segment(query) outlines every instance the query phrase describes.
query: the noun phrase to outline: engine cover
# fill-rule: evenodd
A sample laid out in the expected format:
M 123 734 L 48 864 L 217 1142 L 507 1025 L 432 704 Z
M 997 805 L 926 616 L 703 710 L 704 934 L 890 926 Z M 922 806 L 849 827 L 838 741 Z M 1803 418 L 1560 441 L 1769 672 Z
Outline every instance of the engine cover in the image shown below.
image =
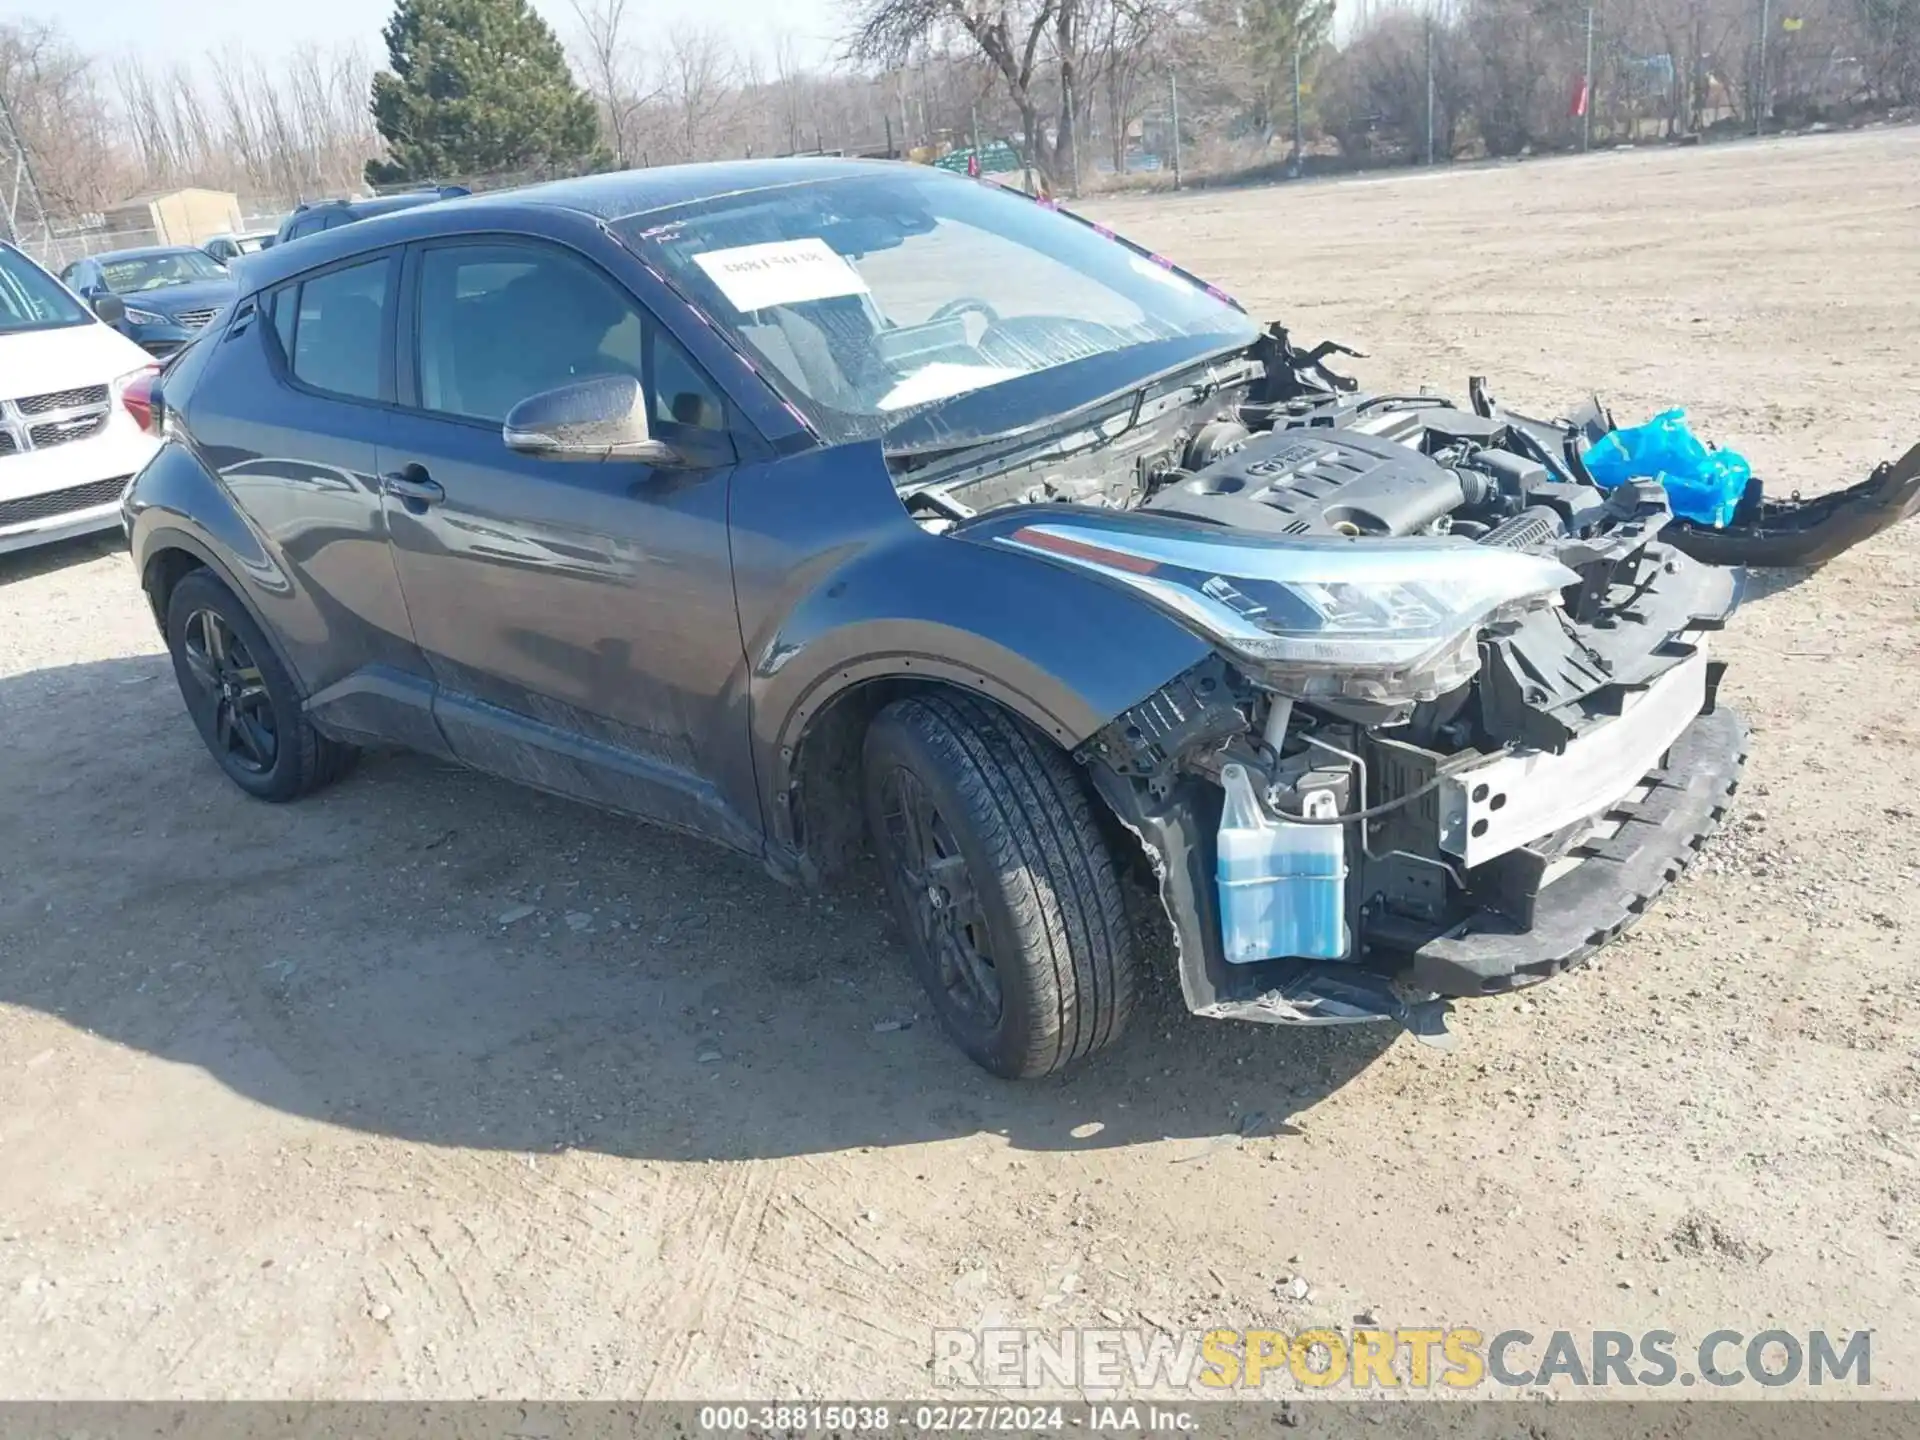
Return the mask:
M 1156 493 L 1142 509 L 1193 520 L 1286 535 L 1405 535 L 1417 532 L 1464 502 L 1461 480 L 1453 472 L 1399 441 L 1344 428 L 1280 430 L 1253 436 L 1238 449 L 1187 478 Z

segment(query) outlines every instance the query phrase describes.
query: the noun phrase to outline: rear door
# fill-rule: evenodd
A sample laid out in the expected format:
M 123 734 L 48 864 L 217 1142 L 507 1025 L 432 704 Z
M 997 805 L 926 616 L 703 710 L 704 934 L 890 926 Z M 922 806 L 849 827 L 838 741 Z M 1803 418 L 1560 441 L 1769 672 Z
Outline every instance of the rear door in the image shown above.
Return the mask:
M 431 718 L 429 673 L 412 636 L 387 540 L 379 473 L 379 447 L 393 410 L 392 338 L 402 259 L 398 248 L 357 256 L 299 276 L 241 303 L 223 334 L 201 338 L 203 370 L 187 395 L 185 418 L 198 456 L 213 469 L 279 567 L 279 574 L 236 575 L 284 643 L 291 663 L 321 718 L 345 733 L 445 752 Z
M 727 502 L 736 451 L 728 405 L 721 392 L 637 299 L 596 261 L 566 247 L 526 237 L 484 236 L 419 243 L 408 252 L 400 337 L 400 407 L 381 447 L 389 530 L 413 629 L 438 681 L 436 716 L 456 755 L 482 768 L 756 850 L 760 842 L 758 804 L 715 781 L 744 762 L 748 746 L 746 706 L 728 689 L 744 672 L 727 541 Z M 694 461 L 687 468 L 658 469 L 628 460 L 570 464 L 507 450 L 500 428 L 508 409 L 525 397 L 598 373 L 634 374 L 647 390 L 655 431 Z

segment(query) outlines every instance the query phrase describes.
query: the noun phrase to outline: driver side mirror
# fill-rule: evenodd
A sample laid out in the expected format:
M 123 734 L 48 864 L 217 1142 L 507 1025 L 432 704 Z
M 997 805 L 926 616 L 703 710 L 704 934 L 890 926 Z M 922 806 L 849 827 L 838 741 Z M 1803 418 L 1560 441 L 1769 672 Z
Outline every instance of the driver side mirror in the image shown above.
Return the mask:
M 520 401 L 508 412 L 501 431 L 505 445 L 516 453 L 563 461 L 630 460 L 665 468 L 684 463 L 675 448 L 651 436 L 644 393 L 638 381 L 626 374 L 591 378 L 539 393 Z
M 111 291 L 101 290 L 84 297 L 97 317 L 103 322 L 110 325 L 118 324 L 125 320 L 126 306 L 124 300 L 117 294 Z

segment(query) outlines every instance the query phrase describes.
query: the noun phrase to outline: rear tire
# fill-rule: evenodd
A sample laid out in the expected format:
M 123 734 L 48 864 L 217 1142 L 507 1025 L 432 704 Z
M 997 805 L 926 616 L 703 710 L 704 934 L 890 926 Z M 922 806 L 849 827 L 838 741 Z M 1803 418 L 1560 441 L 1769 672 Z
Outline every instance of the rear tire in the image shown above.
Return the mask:
M 350 767 L 356 750 L 319 734 L 305 719 L 298 690 L 247 608 L 210 572 L 202 568 L 183 577 L 173 588 L 167 607 L 166 636 L 177 679 L 189 713 L 215 761 L 234 783 L 254 797 L 271 802 L 287 802 L 331 783 Z
M 929 693 L 897 701 L 876 715 L 865 737 L 863 786 L 868 825 L 897 917 L 906 931 L 912 962 L 946 1031 L 977 1064 L 1004 1078 L 1033 1078 L 1056 1072 L 1110 1044 L 1122 1031 L 1134 1003 L 1137 960 L 1112 856 L 1093 815 L 1089 793 L 1068 757 L 1005 712 L 972 697 Z

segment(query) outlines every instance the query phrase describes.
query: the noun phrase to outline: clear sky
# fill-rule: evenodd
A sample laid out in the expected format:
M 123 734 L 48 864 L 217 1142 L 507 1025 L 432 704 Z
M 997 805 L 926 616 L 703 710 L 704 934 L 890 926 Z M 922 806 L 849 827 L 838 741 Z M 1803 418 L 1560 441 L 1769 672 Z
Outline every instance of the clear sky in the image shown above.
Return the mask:
M 380 32 L 393 8 L 390 0 L 136 0 L 0 0 L 0 20 L 39 19 L 56 21 L 83 48 L 111 53 L 134 50 L 157 62 L 193 61 L 206 52 L 237 45 L 264 56 L 281 54 L 303 41 L 361 41 L 372 60 L 384 60 Z M 840 0 L 632 0 L 627 26 L 644 47 L 646 30 L 662 31 L 679 21 L 709 24 L 727 33 L 738 46 L 770 55 L 776 35 L 783 30 L 793 35 L 797 52 L 814 62 L 828 54 L 843 26 Z M 578 22 L 568 0 L 532 0 L 535 7 L 570 48 L 578 35 Z

